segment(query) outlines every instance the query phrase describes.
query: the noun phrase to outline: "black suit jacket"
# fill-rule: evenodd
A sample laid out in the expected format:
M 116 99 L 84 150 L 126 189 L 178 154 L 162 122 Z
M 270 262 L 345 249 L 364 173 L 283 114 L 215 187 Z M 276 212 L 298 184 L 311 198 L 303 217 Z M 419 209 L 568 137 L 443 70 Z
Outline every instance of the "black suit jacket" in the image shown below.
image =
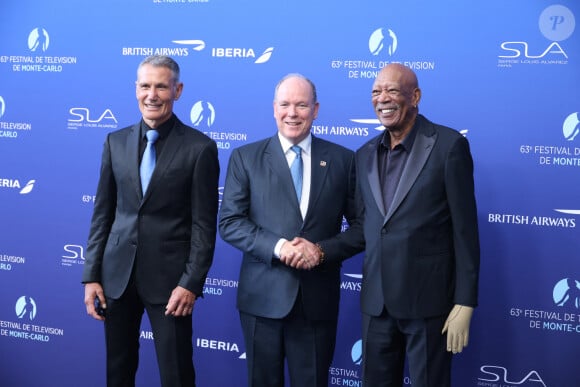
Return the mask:
M 223 239 L 243 252 L 238 290 L 237 305 L 241 311 L 266 318 L 281 318 L 287 315 L 295 303 L 298 291 L 302 289 L 302 298 L 306 317 L 314 320 L 332 320 L 337 319 L 340 289 L 340 273 L 341 261 L 362 250 L 363 244 L 359 220 L 361 211 L 355 205 L 355 176 L 354 153 L 343 147 L 312 136 L 312 171 L 309 204 L 306 217 L 303 221 L 287 162 L 277 135 L 270 138 L 235 149 L 230 158 L 220 213 L 219 230 Z M 312 242 L 319 242 L 326 254 L 326 262 L 310 271 L 293 269 L 283 264 L 273 256 L 274 247 L 280 238 L 292 239 L 298 235 Z M 351 226 L 346 232 L 341 233 L 343 215 Z
M 176 118 L 174 127 L 170 130 L 162 152 L 158 157 L 156 166 L 146 193 L 142 196 L 139 172 L 139 161 L 140 123 L 109 134 L 104 145 L 100 174 L 92 219 L 82 282 L 100 282 L 107 297 L 116 299 L 122 295 L 134 270 L 139 293 L 150 303 L 166 303 L 173 289 L 179 285 L 198 295 L 202 295 L 203 285 L 213 258 L 217 224 L 219 164 L 216 144 L 202 133 L 185 125 Z
M 473 164 L 467 140 L 455 130 L 432 123 L 420 114 L 415 123 L 417 134 L 390 208 L 383 208 L 378 170 L 377 150 L 382 134 L 374 138 L 360 148 L 356 154 L 359 199 L 364 203 L 365 211 L 364 230 L 366 245 L 361 296 L 361 306 L 364 313 L 375 316 L 380 314 L 384 306 L 393 317 L 407 319 L 437 316 L 446 314 L 454 304 L 477 306 L 479 262 L 479 245 L 476 206 L 474 194 Z

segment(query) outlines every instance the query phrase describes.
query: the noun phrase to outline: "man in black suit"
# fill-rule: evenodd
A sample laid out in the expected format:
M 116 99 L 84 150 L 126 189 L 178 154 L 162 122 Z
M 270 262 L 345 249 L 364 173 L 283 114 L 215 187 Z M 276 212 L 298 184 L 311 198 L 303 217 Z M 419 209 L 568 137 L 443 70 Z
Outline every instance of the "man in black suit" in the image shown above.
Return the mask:
M 359 222 L 360 210 L 355 205 L 355 176 L 354 153 L 346 148 L 312 136 L 310 130 L 319 108 L 315 87 L 311 81 L 298 74 L 289 74 L 278 83 L 273 104 L 278 133 L 272 137 L 235 149 L 230 158 L 220 214 L 219 229 L 223 239 L 243 252 L 238 290 L 237 301 L 246 346 L 249 387 L 279 387 L 284 385 L 284 363 L 287 359 L 291 385 L 298 387 L 327 387 L 329 369 L 334 353 L 339 303 L 341 262 L 364 248 Z M 294 183 L 291 170 L 302 159 L 303 177 Z M 351 227 L 341 234 L 343 215 Z
M 192 359 L 192 312 L 196 298 L 202 295 L 204 282 L 213 259 L 217 224 L 219 166 L 216 144 L 202 133 L 183 124 L 173 113 L 173 105 L 182 93 L 183 85 L 179 80 L 179 66 L 172 58 L 154 55 L 142 61 L 137 71 L 136 92 L 142 119 L 139 123 L 109 134 L 105 141 L 82 281 L 85 285 L 85 303 L 88 315 L 104 321 L 107 356 L 107 386 L 134 386 L 138 362 L 139 334 L 143 310 L 147 311 L 153 333 L 162 387 L 195 386 L 195 374 Z M 139 165 L 149 150 L 155 150 L 156 162 L 148 187 L 141 186 L 147 180 Z M 148 148 L 147 140 L 154 129 L 159 138 Z
M 473 310 L 477 304 L 479 261 L 479 241 L 473 177 L 473 164 L 467 140 L 459 133 L 449 128 L 434 124 L 417 112 L 421 94 L 416 76 L 411 69 L 399 64 L 390 64 L 381 70 L 373 84 L 372 101 L 376 114 L 386 130 L 362 146 L 356 153 L 358 192 L 365 209 L 364 231 L 366 244 L 361 295 L 363 318 L 363 385 L 373 387 L 402 386 L 404 362 L 407 355 L 412 387 L 444 387 L 450 385 L 451 353 L 461 352 L 468 341 L 469 325 Z

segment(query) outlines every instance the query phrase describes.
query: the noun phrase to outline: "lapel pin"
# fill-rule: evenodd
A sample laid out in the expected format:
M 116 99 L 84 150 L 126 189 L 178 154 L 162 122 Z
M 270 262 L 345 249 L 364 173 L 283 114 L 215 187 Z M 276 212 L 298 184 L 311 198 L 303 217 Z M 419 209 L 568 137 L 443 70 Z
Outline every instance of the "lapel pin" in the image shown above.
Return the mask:
M 320 165 L 321 167 L 325 167 L 327 163 L 325 162 L 327 161 L 322 160 L 321 162 L 320 160 Z

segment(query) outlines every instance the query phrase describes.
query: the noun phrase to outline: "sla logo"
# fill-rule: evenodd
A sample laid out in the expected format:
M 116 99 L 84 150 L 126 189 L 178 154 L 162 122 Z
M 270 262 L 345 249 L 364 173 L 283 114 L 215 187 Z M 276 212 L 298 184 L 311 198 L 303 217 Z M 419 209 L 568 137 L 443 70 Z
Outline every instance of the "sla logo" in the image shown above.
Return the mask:
M 558 42 L 565 40 L 571 36 L 575 28 L 575 19 L 573 13 L 567 8 L 561 5 L 553 5 L 544 9 L 539 18 L 539 27 L 540 31 L 548 40 L 553 41 L 541 52 L 535 48 L 534 52 L 540 55 L 530 55 L 529 44 L 525 41 L 516 41 L 502 42 L 500 46 L 505 51 L 510 52 L 510 55 L 499 55 L 500 58 L 505 58 L 512 59 L 519 58 L 523 55 L 527 59 L 538 59 L 543 58 L 551 54 L 563 56 L 563 59 L 568 59 L 567 54 Z
M 354 364 L 359 365 L 361 364 L 362 360 L 362 340 L 357 340 L 352 347 L 351 352 L 351 357 Z
M 71 244 L 66 244 L 63 248 L 66 254 L 61 256 L 63 257 L 62 258 L 73 260 L 79 259 L 84 261 L 85 259 L 84 254 L 84 250 L 83 246 L 79 245 Z
M 512 59 L 519 58 L 523 55 L 526 59 L 536 59 L 543 58 L 549 54 L 561 54 L 564 58 L 569 59 L 566 53 L 560 45 L 556 42 L 552 42 L 543 52 L 538 55 L 531 55 L 529 52 L 528 43 L 524 41 L 510 41 L 508 42 L 502 42 L 501 47 L 504 51 L 508 51 L 512 52 L 511 55 L 499 55 L 500 58 L 510 58 Z
M 21 296 L 17 301 L 15 306 L 15 310 L 16 314 L 19 319 L 27 318 L 32 321 L 35 318 L 37 310 L 36 302 L 29 296 Z
M 193 126 L 199 129 L 202 128 L 210 128 L 213 124 L 215 120 L 215 109 L 211 103 L 202 101 L 197 101 L 193 106 L 190 113 L 190 118 Z
M 49 36 L 46 30 L 42 28 L 36 28 L 31 31 L 28 37 L 28 47 L 30 51 L 34 52 L 40 48 L 44 53 L 48 48 L 50 40 Z
M 567 278 L 559 281 L 555 286 L 553 290 L 553 297 L 554 303 L 558 306 L 566 307 L 569 309 L 580 309 L 580 282 L 571 278 Z
M 491 365 L 484 365 L 480 367 L 481 374 L 486 374 L 482 377 L 477 378 L 481 381 L 494 382 L 500 382 L 504 385 L 521 385 L 525 383 L 527 387 L 532 384 L 527 384 L 527 382 L 531 382 L 538 383 L 537 386 L 542 386 L 547 387 L 537 371 L 533 370 L 531 371 L 520 380 L 508 380 L 508 372 L 507 368 L 499 366 Z
M 395 34 L 391 29 L 379 28 L 372 33 L 369 39 L 369 49 L 373 56 L 378 56 L 385 44 L 385 40 L 387 40 L 388 48 L 388 53 L 391 57 L 395 52 L 397 48 L 397 38 Z M 389 36 L 387 38 L 385 35 L 385 30 Z
M 2 118 L 5 112 L 5 102 L 2 96 L 0 96 L 0 118 Z
M 573 141 L 580 131 L 580 119 L 579 114 L 580 113 L 576 112 L 569 115 L 565 120 L 563 124 L 563 134 L 567 141 Z
M 110 109 L 105 109 L 99 117 L 95 119 L 91 119 L 90 109 L 82 107 L 74 107 L 69 110 L 69 114 L 75 118 L 68 118 L 69 122 L 81 123 L 85 122 L 93 124 L 102 122 L 104 120 L 109 120 L 117 125 L 118 121 Z

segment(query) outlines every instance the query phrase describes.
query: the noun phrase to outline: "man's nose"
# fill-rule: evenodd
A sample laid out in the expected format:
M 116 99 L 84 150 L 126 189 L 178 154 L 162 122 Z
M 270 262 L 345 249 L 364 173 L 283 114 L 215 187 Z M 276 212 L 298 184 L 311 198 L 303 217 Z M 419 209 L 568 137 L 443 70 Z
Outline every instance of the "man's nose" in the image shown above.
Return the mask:
M 152 87 L 148 90 L 147 95 L 149 99 L 155 99 L 157 95 L 157 89 L 154 87 Z

